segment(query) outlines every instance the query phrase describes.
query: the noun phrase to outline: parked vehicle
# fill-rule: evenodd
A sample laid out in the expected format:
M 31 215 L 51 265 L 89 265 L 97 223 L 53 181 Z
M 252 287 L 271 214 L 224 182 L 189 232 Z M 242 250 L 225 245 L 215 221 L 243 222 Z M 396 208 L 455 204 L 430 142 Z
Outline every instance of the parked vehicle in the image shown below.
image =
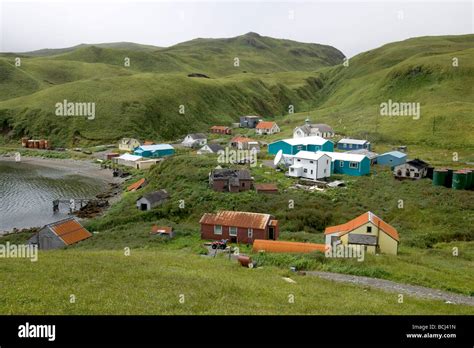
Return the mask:
M 227 239 L 223 239 L 221 240 L 212 242 L 211 246 L 213 250 L 214 249 L 220 249 L 225 250 L 227 248 L 227 244 L 228 240 Z

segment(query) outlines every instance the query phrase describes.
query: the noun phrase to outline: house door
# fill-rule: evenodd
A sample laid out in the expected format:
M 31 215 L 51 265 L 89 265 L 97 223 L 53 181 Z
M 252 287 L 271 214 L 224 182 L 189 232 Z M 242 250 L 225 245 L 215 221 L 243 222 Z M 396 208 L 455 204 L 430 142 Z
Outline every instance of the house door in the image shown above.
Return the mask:
M 270 240 L 274 240 L 275 239 L 274 232 L 274 227 L 269 227 L 269 238 Z
M 147 210 L 148 206 L 146 203 L 141 203 L 141 208 L 139 208 L 143 211 Z

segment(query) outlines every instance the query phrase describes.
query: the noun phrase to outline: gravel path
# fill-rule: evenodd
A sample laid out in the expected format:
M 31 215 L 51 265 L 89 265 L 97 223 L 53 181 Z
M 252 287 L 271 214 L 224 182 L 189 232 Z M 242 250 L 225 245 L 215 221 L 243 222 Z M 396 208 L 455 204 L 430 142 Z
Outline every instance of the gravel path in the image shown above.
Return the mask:
M 392 281 L 374 278 L 359 276 L 335 273 L 315 271 L 307 271 L 306 275 L 316 276 L 325 279 L 332 280 L 338 282 L 352 283 L 353 284 L 367 286 L 387 291 L 401 293 L 420 298 L 426 299 L 441 300 L 445 302 L 448 301 L 455 304 L 461 304 L 474 306 L 474 297 L 458 294 L 448 292 L 430 288 L 419 286 L 397 283 Z

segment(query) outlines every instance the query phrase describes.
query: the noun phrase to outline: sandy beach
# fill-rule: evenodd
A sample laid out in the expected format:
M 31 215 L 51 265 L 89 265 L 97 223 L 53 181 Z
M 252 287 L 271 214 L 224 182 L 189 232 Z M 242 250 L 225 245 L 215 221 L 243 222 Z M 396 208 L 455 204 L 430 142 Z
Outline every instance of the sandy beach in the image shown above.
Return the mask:
M 72 174 L 98 179 L 106 183 L 121 183 L 123 179 L 112 176 L 112 170 L 108 169 L 102 169 L 99 164 L 93 163 L 89 161 L 66 159 L 57 159 L 37 157 L 27 157 L 25 156 L 21 158 L 21 162 L 24 163 L 56 169 L 68 172 Z M 5 157 L 0 155 L 0 161 L 6 161 L 15 162 L 15 157 Z

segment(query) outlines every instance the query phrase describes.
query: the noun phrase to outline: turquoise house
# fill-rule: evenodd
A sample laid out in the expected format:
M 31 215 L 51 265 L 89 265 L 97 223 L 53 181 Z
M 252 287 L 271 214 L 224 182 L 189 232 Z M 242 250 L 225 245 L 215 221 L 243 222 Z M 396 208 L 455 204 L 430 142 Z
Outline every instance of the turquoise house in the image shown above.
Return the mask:
M 361 176 L 370 174 L 370 160 L 367 156 L 359 154 L 354 154 L 338 152 L 324 152 L 332 158 L 331 172 L 334 174 L 343 174 L 353 176 Z
M 402 164 L 406 162 L 407 155 L 405 153 L 397 151 L 392 151 L 379 155 L 377 158 L 376 163 L 380 165 L 384 165 L 392 167 Z
M 167 144 L 158 144 L 154 145 L 144 145 L 140 146 L 134 150 L 134 155 L 139 156 L 146 158 L 156 158 L 168 156 L 173 155 L 175 152 L 174 148 L 171 145 Z
M 318 136 L 309 136 L 311 137 L 292 138 L 279 140 L 269 144 L 268 147 L 268 153 L 276 155 L 282 149 L 283 154 L 290 155 L 294 155 L 300 151 L 310 151 L 308 152 L 325 151 L 332 152 L 334 149 L 334 145 L 332 141 L 323 138 Z

